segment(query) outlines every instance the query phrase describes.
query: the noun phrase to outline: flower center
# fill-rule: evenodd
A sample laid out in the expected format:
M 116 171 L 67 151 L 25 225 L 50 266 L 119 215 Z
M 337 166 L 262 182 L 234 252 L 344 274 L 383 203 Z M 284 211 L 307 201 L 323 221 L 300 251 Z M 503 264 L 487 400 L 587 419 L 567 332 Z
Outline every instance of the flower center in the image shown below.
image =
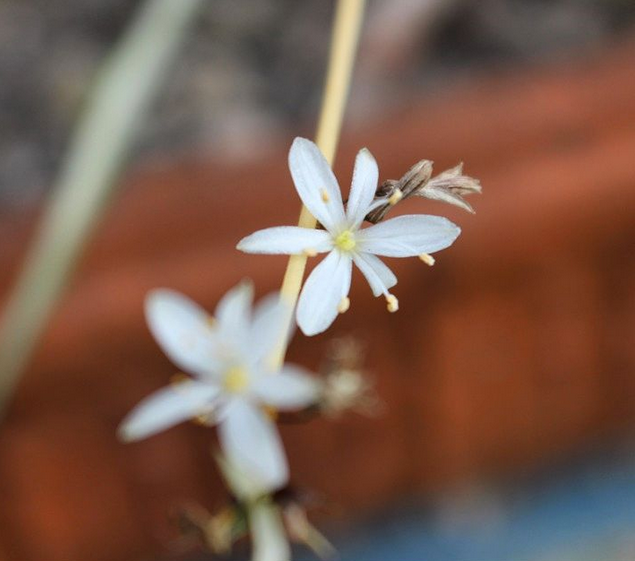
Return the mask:
M 337 247 L 344 251 L 352 251 L 356 246 L 356 241 L 353 232 L 349 230 L 344 230 L 335 238 L 334 242 Z
M 224 375 L 223 384 L 225 391 L 232 393 L 241 393 L 246 389 L 249 383 L 249 379 L 248 372 L 243 368 L 239 366 L 233 366 L 226 371 Z

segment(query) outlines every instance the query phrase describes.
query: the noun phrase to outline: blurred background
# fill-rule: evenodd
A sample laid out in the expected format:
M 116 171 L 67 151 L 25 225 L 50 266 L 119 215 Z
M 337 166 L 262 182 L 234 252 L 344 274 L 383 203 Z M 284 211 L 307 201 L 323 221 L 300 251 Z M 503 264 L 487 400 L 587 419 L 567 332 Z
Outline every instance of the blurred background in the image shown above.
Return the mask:
M 420 158 L 434 160 L 436 174 L 463 161 L 466 173 L 481 180 L 485 194 L 469 199 L 477 215 L 420 199 L 403 203 L 403 211 L 446 215 L 463 228 L 462 238 L 429 269 L 416 260 L 390 262 L 399 278 L 400 313 L 388 315 L 357 274 L 353 281 L 352 308 L 327 334 L 309 340 L 297 335 L 289 359 L 320 370 L 337 338 L 352 337 L 360 351 L 357 359 L 384 404 L 375 416 L 355 415 L 281 427 L 291 462 L 294 487 L 310 497 L 311 518 L 334 540 L 343 560 L 500 561 L 630 561 L 635 557 L 635 4 L 627 0 L 394 0 L 369 3 L 336 170 L 343 189 L 348 188 L 355 152 L 366 145 L 378 160 L 381 180 L 399 178 Z M 186 424 L 135 445 L 118 443 L 115 429 L 129 408 L 175 373 L 144 326 L 142 307 L 146 290 L 162 285 L 181 290 L 209 308 L 241 277 L 253 277 L 260 295 L 278 288 L 286 259 L 238 254 L 234 243 L 258 228 L 295 222 L 300 207 L 285 164 L 292 137 L 313 135 L 325 70 L 333 3 L 319 0 L 219 0 L 203 6 L 140 133 L 121 180 L 44 335 L 0 426 L 0 561 L 66 561 L 208 559 L 195 539 L 178 531 L 178 513 L 194 502 L 214 511 L 227 502 L 210 454 L 210 431 Z M 130 0 L 1 0 L 0 13 L 0 304 L 8 297 L 99 67 L 142 3 Z M 297 559 L 313 558 L 300 548 Z

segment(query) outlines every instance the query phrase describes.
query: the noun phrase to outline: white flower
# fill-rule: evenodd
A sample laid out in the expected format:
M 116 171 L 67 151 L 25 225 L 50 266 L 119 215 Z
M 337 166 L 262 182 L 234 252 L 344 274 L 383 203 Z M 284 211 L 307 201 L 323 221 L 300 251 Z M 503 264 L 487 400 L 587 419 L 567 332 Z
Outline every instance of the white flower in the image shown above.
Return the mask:
M 304 204 L 324 228 L 276 227 L 258 231 L 238 242 L 238 249 L 249 253 L 314 255 L 328 252 L 327 256 L 310 274 L 300 296 L 296 313 L 298 325 L 306 335 L 314 335 L 327 329 L 339 313 L 346 312 L 350 303 L 348 297 L 353 262 L 366 278 L 375 296 L 385 295 L 390 312 L 398 309 L 397 298 L 388 292 L 397 282 L 396 275 L 376 256 L 395 257 L 407 257 L 418 256 L 428 264 L 435 262 L 429 254 L 450 246 L 460 233 L 460 229 L 445 218 L 426 215 L 410 215 L 397 217 L 363 229 L 361 227 L 366 215 L 378 205 L 385 204 L 386 200 L 374 200 L 378 179 L 378 166 L 368 149 L 361 149 L 356 158 L 350 194 L 345 211 L 339 186 L 330 166 L 316 145 L 307 139 L 296 138 L 289 152 L 289 167 L 298 193 Z
M 253 483 L 254 493 L 271 491 L 284 486 L 288 479 L 288 467 L 280 438 L 274 423 L 263 407 L 279 410 L 291 410 L 307 406 L 317 399 L 319 391 L 318 381 L 296 366 L 285 365 L 275 374 L 268 366 L 270 355 L 286 332 L 284 325 L 288 310 L 276 294 L 266 297 L 251 314 L 252 286 L 244 282 L 227 293 L 217 306 L 215 319 L 209 317 L 206 312 L 185 296 L 167 289 L 154 290 L 146 299 L 146 318 L 152 333 L 168 357 L 180 368 L 194 378 L 164 388 L 144 399 L 122 422 L 119 435 L 126 440 L 137 440 L 151 435 L 187 419 L 199 418 L 210 424 L 217 422 L 219 426 L 219 439 L 229 465 Z

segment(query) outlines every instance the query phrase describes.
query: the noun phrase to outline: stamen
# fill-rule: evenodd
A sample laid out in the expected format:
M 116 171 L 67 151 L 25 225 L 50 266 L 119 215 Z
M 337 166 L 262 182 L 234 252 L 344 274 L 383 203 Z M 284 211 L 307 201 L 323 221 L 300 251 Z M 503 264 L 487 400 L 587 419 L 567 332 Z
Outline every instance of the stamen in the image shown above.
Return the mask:
M 433 266 L 435 264 L 435 260 L 433 256 L 427 253 L 423 253 L 419 255 L 419 259 L 427 265 L 429 266 Z
M 330 201 L 330 197 L 326 189 L 324 188 L 323 187 L 320 191 L 322 201 L 325 203 L 327 203 Z
M 306 248 L 303 250 L 303 254 L 308 257 L 314 257 L 317 255 L 317 251 L 313 248 L 312 248 L 308 247 L 310 248 Z
M 196 416 L 192 419 L 192 423 L 202 426 L 211 426 L 214 422 L 215 418 L 212 412 L 207 413 L 203 413 Z
M 277 421 L 279 414 L 277 409 L 271 406 L 267 405 L 262 405 L 262 410 L 273 422 Z
M 387 294 L 386 297 L 387 306 L 387 310 L 392 313 L 398 311 L 399 307 L 399 303 L 397 298 L 392 294 Z
M 403 197 L 403 192 L 398 187 L 394 192 L 389 198 L 388 201 L 391 206 L 393 206 L 399 202 Z
M 174 386 L 177 386 L 190 381 L 190 377 L 185 374 L 181 372 L 176 372 L 170 379 L 170 384 Z
M 338 312 L 341 314 L 345 313 L 350 307 L 350 300 L 347 296 L 343 297 L 338 305 Z

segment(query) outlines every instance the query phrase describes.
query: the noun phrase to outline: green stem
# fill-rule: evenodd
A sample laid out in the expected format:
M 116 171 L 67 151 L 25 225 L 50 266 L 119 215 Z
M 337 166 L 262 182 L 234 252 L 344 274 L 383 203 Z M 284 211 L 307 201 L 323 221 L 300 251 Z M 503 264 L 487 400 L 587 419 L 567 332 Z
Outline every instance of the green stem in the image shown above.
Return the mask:
M 155 98 L 199 8 L 204 4 L 203 0 L 147 0 L 137 15 L 101 71 L 76 130 L 69 150 L 41 224 L 27 256 L 25 264 L 6 306 L 0 332 L 0 414 L 4 411 L 22 372 L 25 368 L 48 321 L 67 285 L 80 255 L 100 215 L 104 210 L 149 107 Z

